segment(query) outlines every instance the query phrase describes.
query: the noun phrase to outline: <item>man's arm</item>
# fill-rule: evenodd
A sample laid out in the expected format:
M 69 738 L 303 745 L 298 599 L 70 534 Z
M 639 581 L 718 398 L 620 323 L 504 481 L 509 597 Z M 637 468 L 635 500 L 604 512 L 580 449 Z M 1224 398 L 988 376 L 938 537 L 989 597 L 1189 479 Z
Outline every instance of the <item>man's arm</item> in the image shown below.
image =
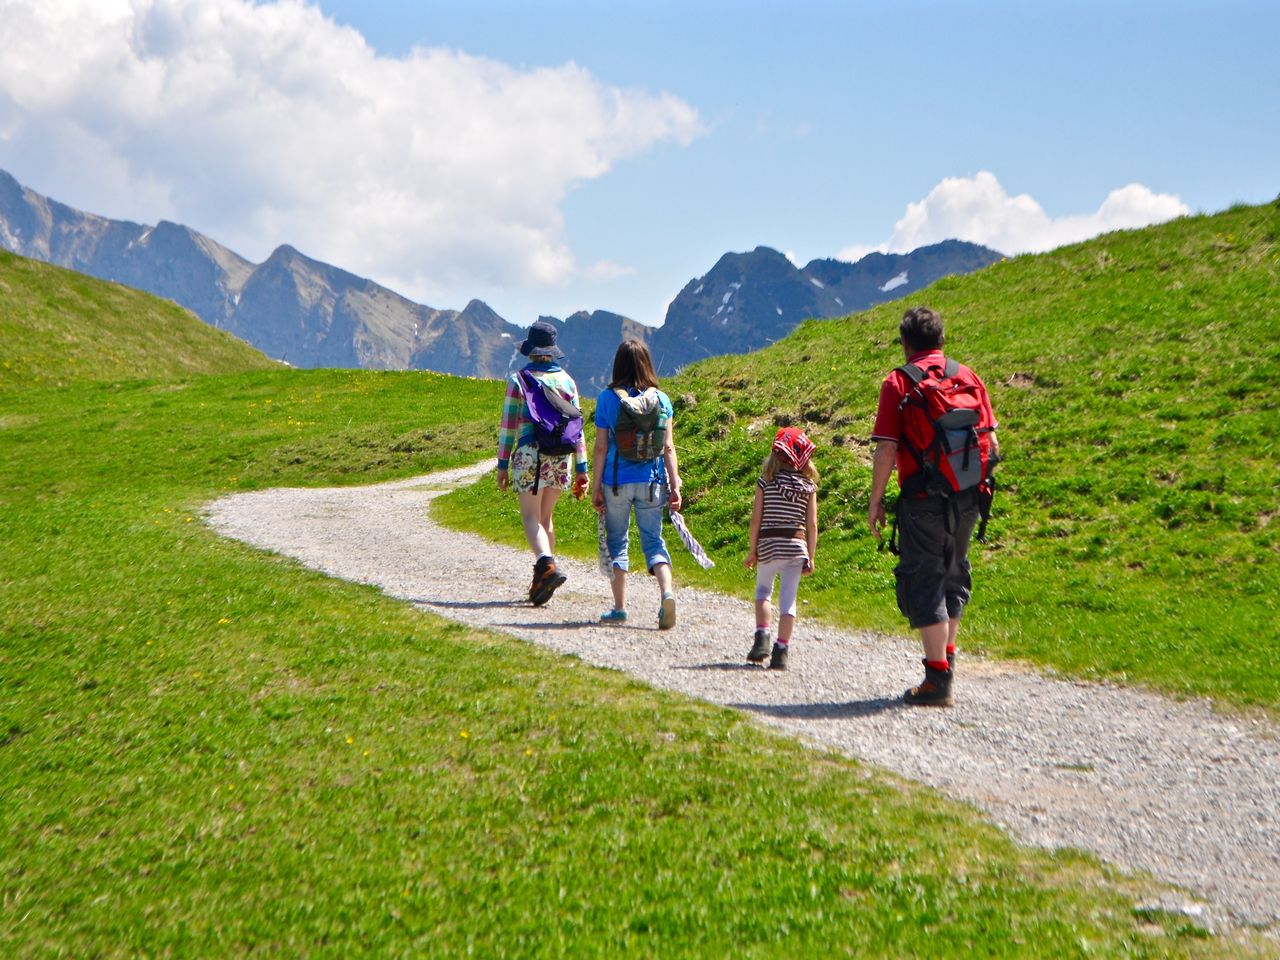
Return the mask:
M 874 454 L 872 486 L 868 510 L 868 523 L 877 540 L 881 538 L 886 519 L 884 496 L 890 479 L 896 466 L 897 441 L 882 439 L 877 442 Z

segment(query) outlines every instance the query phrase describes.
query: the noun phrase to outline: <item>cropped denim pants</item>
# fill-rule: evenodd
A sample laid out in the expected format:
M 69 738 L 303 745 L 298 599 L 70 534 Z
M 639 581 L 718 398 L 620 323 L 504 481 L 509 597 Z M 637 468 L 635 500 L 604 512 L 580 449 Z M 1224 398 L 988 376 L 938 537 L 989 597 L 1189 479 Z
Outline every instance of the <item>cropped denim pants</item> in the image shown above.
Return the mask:
M 636 483 L 619 484 L 616 492 L 607 482 L 603 487 L 605 506 L 606 542 L 612 565 L 624 571 L 629 569 L 628 547 L 629 543 L 630 515 L 634 512 L 647 567 L 651 574 L 656 565 L 671 562 L 662 533 L 662 517 L 667 498 L 666 484 Z

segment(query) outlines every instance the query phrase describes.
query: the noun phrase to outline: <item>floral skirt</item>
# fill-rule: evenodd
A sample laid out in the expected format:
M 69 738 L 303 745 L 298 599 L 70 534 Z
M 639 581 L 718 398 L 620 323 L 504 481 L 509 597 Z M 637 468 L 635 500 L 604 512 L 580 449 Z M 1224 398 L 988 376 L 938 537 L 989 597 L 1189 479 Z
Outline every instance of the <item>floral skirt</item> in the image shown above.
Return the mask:
M 510 460 L 510 472 L 512 488 L 517 492 L 533 491 L 536 476 L 540 474 L 539 489 L 549 487 L 564 490 L 570 489 L 573 454 L 554 456 L 543 455 L 540 459 L 537 451 L 533 446 L 526 445 L 517 448 Z

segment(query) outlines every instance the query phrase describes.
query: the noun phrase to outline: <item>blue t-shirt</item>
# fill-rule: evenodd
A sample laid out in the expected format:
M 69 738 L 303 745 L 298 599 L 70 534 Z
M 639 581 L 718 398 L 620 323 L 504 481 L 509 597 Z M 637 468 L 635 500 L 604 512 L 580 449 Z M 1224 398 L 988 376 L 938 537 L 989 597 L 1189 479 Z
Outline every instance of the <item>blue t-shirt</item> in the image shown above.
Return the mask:
M 597 429 L 609 431 L 609 446 L 601 479 L 604 484 L 652 483 L 655 479 L 665 483 L 665 465 L 662 455 L 649 462 L 635 462 L 624 459 L 618 460 L 616 445 L 613 434 L 621 404 L 620 398 L 610 389 L 600 392 L 595 409 L 594 422 Z M 673 414 L 673 407 L 667 395 L 658 389 L 659 402 L 664 416 L 669 421 Z M 639 396 L 643 391 L 631 387 L 627 392 L 632 396 Z M 617 477 L 615 482 L 614 471 L 615 460 L 617 463 Z

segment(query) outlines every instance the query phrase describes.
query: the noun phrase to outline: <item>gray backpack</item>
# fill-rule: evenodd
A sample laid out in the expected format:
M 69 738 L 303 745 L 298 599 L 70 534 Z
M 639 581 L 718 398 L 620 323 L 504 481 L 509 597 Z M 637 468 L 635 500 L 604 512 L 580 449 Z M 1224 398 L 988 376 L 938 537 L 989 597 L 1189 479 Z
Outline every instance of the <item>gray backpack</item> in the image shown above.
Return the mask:
M 668 418 L 664 411 L 656 388 L 649 387 L 633 398 L 624 388 L 613 388 L 620 402 L 619 410 L 613 432 L 617 455 L 614 462 L 614 475 L 613 484 L 616 493 L 618 460 L 625 460 L 634 463 L 645 463 L 661 458 L 665 447 Z

